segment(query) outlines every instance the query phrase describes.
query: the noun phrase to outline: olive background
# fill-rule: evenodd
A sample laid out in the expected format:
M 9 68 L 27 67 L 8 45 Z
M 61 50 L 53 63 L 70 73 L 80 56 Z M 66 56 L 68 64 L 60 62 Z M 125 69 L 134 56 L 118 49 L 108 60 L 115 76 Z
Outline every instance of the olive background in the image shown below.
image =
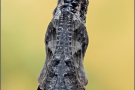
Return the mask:
M 88 9 L 86 25 L 89 38 L 89 45 L 86 52 L 84 60 L 84 67 L 89 80 L 87 87 L 86 85 L 86 90 L 133 90 L 134 88 L 134 29 L 134 0 L 90 0 Z M 2 90 L 36 90 L 38 85 L 37 79 L 40 72 L 44 64 L 46 55 L 45 53 L 44 36 L 48 25 L 52 18 L 53 11 L 57 4 L 57 0 L 1 0 L 1 24 L 2 28 L 1 33 L 1 87 Z

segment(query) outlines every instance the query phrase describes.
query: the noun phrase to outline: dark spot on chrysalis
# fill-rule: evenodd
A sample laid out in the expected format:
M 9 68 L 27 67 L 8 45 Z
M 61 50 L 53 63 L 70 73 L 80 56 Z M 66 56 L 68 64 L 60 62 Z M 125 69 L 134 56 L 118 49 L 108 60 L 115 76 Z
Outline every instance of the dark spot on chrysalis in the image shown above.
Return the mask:
M 60 62 L 59 60 L 54 60 L 53 62 L 52 60 L 52 65 L 53 67 L 57 66 Z
M 40 89 L 39 85 L 37 89 L 38 90 L 43 90 L 41 89 Z

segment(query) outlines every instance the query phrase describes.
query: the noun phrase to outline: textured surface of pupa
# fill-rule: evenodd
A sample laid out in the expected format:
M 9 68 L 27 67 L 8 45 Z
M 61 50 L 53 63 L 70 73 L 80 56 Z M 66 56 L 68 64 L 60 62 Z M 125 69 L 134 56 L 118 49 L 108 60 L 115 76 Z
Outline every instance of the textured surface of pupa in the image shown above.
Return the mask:
M 55 9 L 53 14 L 53 18 L 48 26 L 47 31 L 45 36 L 46 54 L 46 60 L 43 68 L 40 74 L 38 79 L 39 85 L 37 90 L 85 90 L 85 88 L 86 84 L 87 86 L 88 80 L 83 67 L 83 61 L 88 44 L 88 37 L 85 25 L 85 21 L 86 17 L 85 16 L 87 12 L 88 1 L 86 0 L 59 0 L 56 8 Z

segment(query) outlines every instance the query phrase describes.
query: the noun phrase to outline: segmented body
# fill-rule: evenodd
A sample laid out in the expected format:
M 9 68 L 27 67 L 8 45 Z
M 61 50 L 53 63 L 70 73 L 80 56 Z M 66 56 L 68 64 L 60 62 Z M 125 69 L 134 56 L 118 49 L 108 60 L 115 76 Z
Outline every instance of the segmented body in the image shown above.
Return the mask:
M 88 38 L 85 26 L 83 22 L 79 19 L 76 17 L 74 13 L 71 13 L 71 10 L 74 8 L 68 7 L 61 9 L 59 14 L 56 14 L 60 11 L 58 10 L 57 10 L 55 16 L 50 23 L 48 27 L 45 39 L 46 49 L 46 61 L 44 66 L 39 77 L 39 85 L 38 90 L 85 90 L 85 85 L 86 85 L 88 81 L 83 67 L 83 60 L 88 43 Z

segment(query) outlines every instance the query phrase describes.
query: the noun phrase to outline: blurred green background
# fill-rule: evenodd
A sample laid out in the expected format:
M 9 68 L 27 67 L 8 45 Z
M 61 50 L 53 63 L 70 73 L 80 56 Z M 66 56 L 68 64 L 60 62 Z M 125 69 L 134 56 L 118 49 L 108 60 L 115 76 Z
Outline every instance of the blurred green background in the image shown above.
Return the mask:
M 134 0 L 90 0 L 87 16 L 87 20 L 86 25 L 89 37 L 90 42 L 86 52 L 84 64 L 87 75 L 89 79 L 89 82 L 85 90 L 133 90 L 134 80 L 134 20 Z M 1 0 L 2 6 L 2 17 L 2 31 L 1 29 L 2 37 L 1 35 L 2 43 L 1 50 L 2 58 L 2 79 L 2 90 L 36 90 L 38 85 L 37 79 L 40 72 L 43 66 L 45 59 L 45 55 L 44 36 L 48 25 L 52 18 L 52 12 L 56 6 L 57 0 Z

